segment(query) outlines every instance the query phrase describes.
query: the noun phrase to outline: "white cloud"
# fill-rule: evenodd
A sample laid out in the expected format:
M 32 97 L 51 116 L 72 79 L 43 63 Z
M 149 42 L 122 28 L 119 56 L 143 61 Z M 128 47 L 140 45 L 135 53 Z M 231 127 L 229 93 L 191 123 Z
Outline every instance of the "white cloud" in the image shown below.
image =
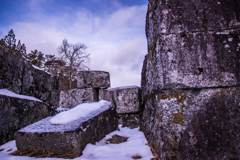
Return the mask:
M 20 22 L 13 23 L 8 29 L 13 28 L 17 39 L 21 39 L 21 42 L 26 44 L 28 53 L 32 50 L 37 49 L 46 54 L 57 54 L 56 48 L 64 38 L 66 38 L 73 43 L 79 42 L 84 43 L 89 47 L 87 51 L 91 53 L 91 59 L 90 68 L 94 70 L 102 70 L 110 72 L 111 78 L 111 83 L 112 87 L 131 85 L 140 85 L 141 71 L 144 56 L 147 54 L 147 44 L 145 36 L 145 18 L 147 7 L 148 5 L 127 7 L 122 7 L 118 4 L 114 4 L 119 8 L 108 15 L 99 16 L 85 9 L 63 13 L 60 15 L 48 15 L 43 12 L 32 12 L 26 16 L 27 18 Z M 31 5 L 39 10 L 39 5 L 33 1 Z M 0 28 L 3 32 L 7 29 Z

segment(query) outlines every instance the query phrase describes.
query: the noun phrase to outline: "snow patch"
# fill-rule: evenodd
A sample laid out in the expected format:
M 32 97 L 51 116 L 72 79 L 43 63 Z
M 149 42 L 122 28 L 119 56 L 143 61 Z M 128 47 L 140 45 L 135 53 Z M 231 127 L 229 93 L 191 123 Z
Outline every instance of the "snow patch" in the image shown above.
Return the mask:
M 110 91 L 111 91 L 123 89 L 136 88 L 141 88 L 135 85 L 131 85 L 133 86 L 125 86 L 113 88 L 109 88 L 105 90 Z
M 23 95 L 17 94 L 13 92 L 6 89 L 0 89 L 0 95 L 5 95 L 6 96 L 18 98 L 23 99 L 29 100 L 42 102 L 42 101 L 34 97 L 30 96 Z
M 216 34 L 218 35 L 223 34 L 224 35 L 228 35 L 230 33 L 226 31 L 222 32 L 217 32 Z
M 231 42 L 232 42 L 233 38 L 228 38 L 228 41 Z
M 32 65 L 34 68 L 45 72 L 49 74 L 52 74 L 46 71 L 43 71 L 45 70 L 34 65 Z
M 133 160 L 132 156 L 134 156 L 138 155 L 142 157 L 141 160 L 149 160 L 154 157 L 153 156 L 150 147 L 146 144 L 148 143 L 143 133 L 136 128 L 137 129 L 122 128 L 119 126 L 120 131 L 115 131 L 109 134 L 103 139 L 95 144 L 96 145 L 90 144 L 88 144 L 85 148 L 82 156 L 74 159 L 75 160 Z M 0 147 L 0 149 L 4 149 L 0 154 L 0 159 L 5 160 L 36 160 L 40 159 L 49 160 L 63 160 L 60 158 L 39 158 L 23 156 L 16 156 L 10 155 L 8 154 L 16 150 L 17 150 L 15 142 L 15 140 L 8 142 Z M 120 136 L 129 137 L 127 141 L 123 143 L 117 144 L 112 144 L 108 143 L 107 139 L 111 138 L 111 137 L 116 134 Z M 12 149 L 11 152 L 7 150 Z
M 72 122 L 81 118 L 88 117 L 93 114 L 96 115 L 97 115 L 103 111 L 107 110 L 111 106 L 111 102 L 106 101 L 104 100 L 99 101 L 101 102 L 85 103 L 81 104 L 67 111 L 63 112 L 60 113 L 53 117 L 50 121 L 51 124 L 66 124 Z

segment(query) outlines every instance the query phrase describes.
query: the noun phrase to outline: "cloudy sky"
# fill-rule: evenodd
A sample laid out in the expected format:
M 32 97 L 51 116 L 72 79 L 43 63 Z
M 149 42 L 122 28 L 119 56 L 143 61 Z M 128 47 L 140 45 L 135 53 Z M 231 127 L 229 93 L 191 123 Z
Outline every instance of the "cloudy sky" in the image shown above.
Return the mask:
M 111 80 L 111 87 L 125 86 L 130 85 L 136 85 L 140 86 L 141 72 L 144 57 L 147 53 L 147 44 L 145 34 L 145 19 L 148 0 L 0 0 L 0 31 L 4 37 L 10 29 L 13 29 L 17 40 L 19 39 L 26 45 L 28 54 L 31 50 L 37 49 L 46 54 L 58 54 L 56 49 L 65 37 L 70 43 L 85 43 L 88 47 L 87 51 L 91 54 L 91 61 L 89 64 L 90 70 L 101 70 L 110 72 Z

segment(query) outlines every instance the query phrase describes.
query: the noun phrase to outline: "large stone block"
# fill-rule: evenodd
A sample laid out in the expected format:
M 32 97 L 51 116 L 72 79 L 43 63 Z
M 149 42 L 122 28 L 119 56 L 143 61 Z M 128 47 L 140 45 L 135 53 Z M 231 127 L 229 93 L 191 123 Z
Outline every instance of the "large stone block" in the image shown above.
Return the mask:
M 196 31 L 200 32 L 203 31 L 224 29 L 235 28 L 240 28 L 240 22 L 239 13 L 240 3 L 238 0 L 234 1 L 219 0 L 217 1 L 208 1 L 176 0 L 149 0 L 147 16 L 146 21 L 146 32 L 149 46 L 154 42 L 154 37 L 158 37 L 158 33 L 171 33 L 192 32 Z
M 6 95 L 0 95 L 0 144 L 6 143 L 7 142 L 13 139 L 14 132 L 20 129 L 37 121 L 46 117 L 54 115 L 55 111 L 52 107 L 49 106 L 42 102 L 28 100 L 5 96 Z
M 62 124 L 54 125 L 50 123 L 50 119 L 53 117 L 49 117 L 35 123 L 20 130 L 15 133 L 16 147 L 17 145 L 18 150 L 25 151 L 30 150 L 31 148 L 53 152 L 56 154 L 61 155 L 66 153 L 71 154 L 82 156 L 82 152 L 87 144 L 89 143 L 93 144 L 105 137 L 109 133 L 117 129 L 118 128 L 116 114 L 116 110 L 112 107 L 110 102 L 106 104 L 108 108 L 99 112 L 98 111 L 94 114 L 88 117 L 84 117 L 74 121 L 66 124 Z
M 99 99 L 101 100 L 103 100 L 101 99 L 110 101 L 115 105 L 117 109 L 117 113 L 121 114 L 130 113 L 135 113 L 139 112 L 139 109 L 141 97 L 141 88 L 137 86 L 126 86 L 124 87 L 111 88 L 103 90 L 100 89 L 99 94 Z
M 146 98 L 144 100 L 145 107 L 142 113 L 141 124 L 141 129 L 145 132 L 157 153 L 160 159 L 236 159 L 240 159 L 240 137 L 239 133 L 240 127 L 239 123 L 240 111 L 240 87 L 234 87 L 230 88 L 202 89 L 183 90 L 179 89 L 157 91 Z
M 235 86 L 240 84 L 240 58 L 239 54 L 240 46 L 240 30 L 231 30 L 223 32 L 215 32 L 211 31 L 207 32 L 187 33 L 183 35 L 176 34 L 162 35 L 157 38 L 156 45 L 146 57 L 143 68 L 147 68 L 147 70 L 143 71 L 143 81 L 142 87 L 146 87 L 148 91 L 155 89 L 184 88 L 199 88 L 206 87 L 229 86 Z
M 1 67 L 0 74 L 0 88 L 5 88 L 10 90 L 16 93 L 35 97 L 39 99 L 40 99 L 48 104 L 55 106 L 57 106 L 58 86 L 59 85 L 58 78 L 57 76 L 50 74 L 41 70 L 42 69 L 37 69 L 37 67 L 33 67 L 30 63 L 26 62 L 20 57 L 11 53 L 5 52 L 5 50 L 0 47 L 0 69 Z
M 5 50 L 4 49 L 0 47 L 0 89 L 2 88 L 6 88 L 14 92 L 19 94 L 22 92 L 23 80 L 24 62 L 24 60 L 17 56 L 10 53 L 5 52 Z
M 84 103 L 98 101 L 98 94 L 96 93 L 96 89 L 92 88 L 88 88 L 84 89 L 80 89 L 62 90 L 60 93 L 59 107 L 62 108 L 72 108 L 79 104 Z
M 76 76 L 77 84 L 77 88 L 106 88 L 110 87 L 110 77 L 109 72 L 99 71 L 79 71 Z

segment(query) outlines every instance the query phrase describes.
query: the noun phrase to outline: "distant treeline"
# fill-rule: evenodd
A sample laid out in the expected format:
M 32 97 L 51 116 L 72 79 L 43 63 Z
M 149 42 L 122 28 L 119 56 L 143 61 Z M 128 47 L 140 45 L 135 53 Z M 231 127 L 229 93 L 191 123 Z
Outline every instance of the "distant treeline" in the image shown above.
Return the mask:
M 90 69 L 86 66 L 86 62 L 90 62 L 90 54 L 86 52 L 87 46 L 84 44 L 80 43 L 72 44 L 67 41 L 67 39 L 64 39 L 61 44 L 57 49 L 59 56 L 57 56 L 49 54 L 45 54 L 40 51 L 36 50 L 38 49 L 33 50 L 32 49 L 30 53 L 27 53 L 25 43 L 21 44 L 21 42 L 19 39 L 17 44 L 16 46 L 16 42 L 15 35 L 13 29 L 11 29 L 5 37 L 0 40 L 0 45 L 5 49 L 16 55 L 20 56 L 20 57 L 38 67 L 43 69 L 43 70 L 59 76 L 64 77 L 64 80 L 70 90 L 72 87 L 72 81 L 77 72 L 77 71 L 81 70 Z

